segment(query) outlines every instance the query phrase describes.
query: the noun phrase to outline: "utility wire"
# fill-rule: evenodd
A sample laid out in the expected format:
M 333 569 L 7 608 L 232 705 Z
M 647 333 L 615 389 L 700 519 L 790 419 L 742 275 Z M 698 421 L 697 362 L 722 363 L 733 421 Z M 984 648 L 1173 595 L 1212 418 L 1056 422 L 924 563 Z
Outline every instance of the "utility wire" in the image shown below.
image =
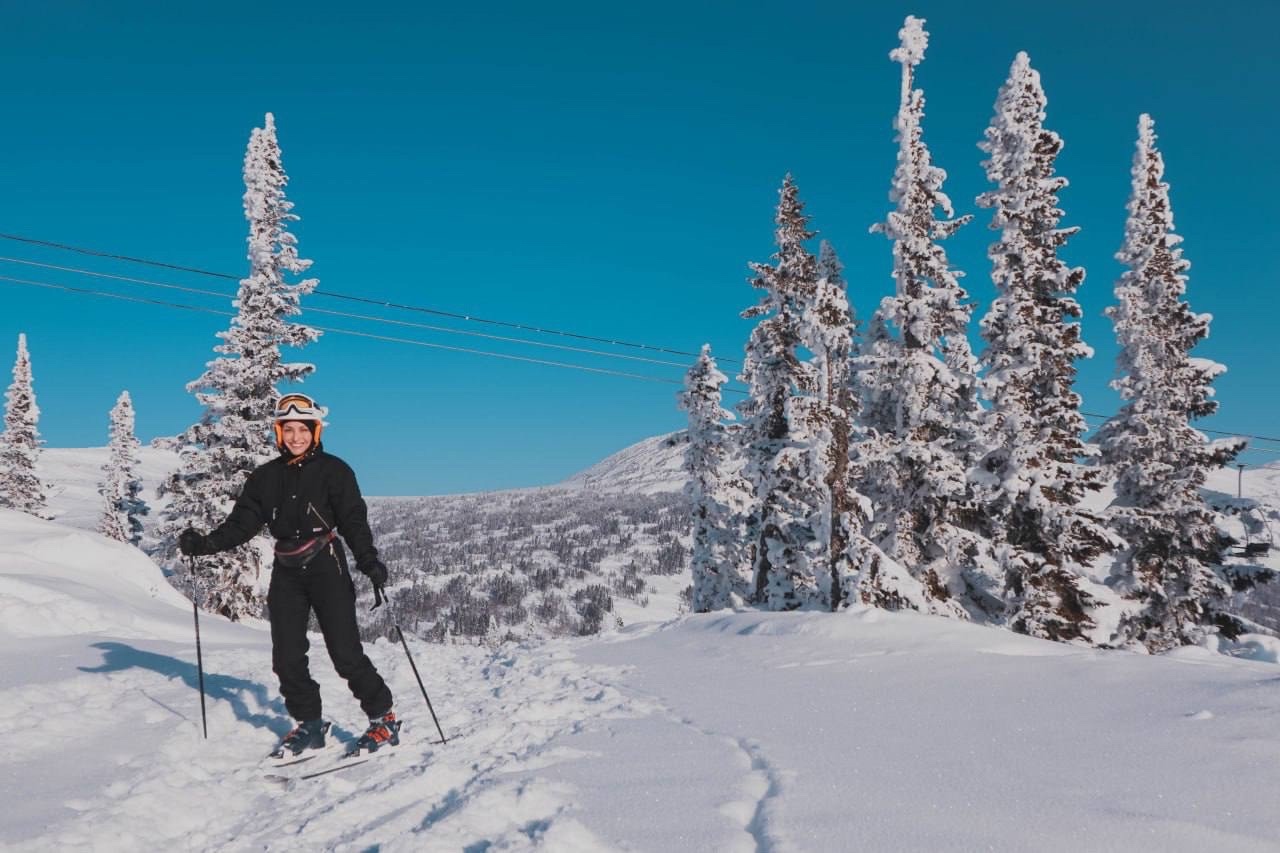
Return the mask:
M 302 308 L 303 314 L 312 313 L 369 321 L 458 335 L 470 336 L 499 341 L 668 366 L 688 368 L 684 363 L 539 341 L 496 335 L 473 331 L 332 310 L 309 306 Z M 187 293 L 220 298 L 231 298 L 230 294 L 222 292 L 88 270 L 4 256 L 0 256 L 0 261 L 115 280 Z
M 58 249 L 98 257 L 108 258 L 169 269 L 199 274 L 219 278 L 229 279 L 239 281 L 239 277 L 223 273 L 213 272 L 201 269 L 170 264 L 162 262 L 105 252 L 49 241 L 9 234 L 0 233 L 0 238 L 35 245 Z
M 0 280 L 22 285 L 94 296 L 113 298 L 125 301 L 213 314 L 223 316 L 236 316 L 234 313 L 210 308 L 173 303 L 142 297 L 96 291 L 90 289 L 30 280 L 8 276 L 0 275 Z
M 472 336 L 495 340 L 564 350 L 608 357 L 614 357 L 682 368 L 688 366 L 681 363 L 588 349 L 448 328 L 438 326 L 311 307 L 306 307 L 302 311 L 354 319 L 365 320 L 433 331 Z M 0 256 L 0 262 L 7 262 L 116 280 L 195 294 L 227 298 L 225 293 L 124 276 L 9 257 Z M 1205 429 L 1201 432 L 1280 443 L 1280 438 Z M 1082 416 L 1108 421 L 1111 416 L 1081 411 Z M 376 304 L 388 304 L 370 300 Z
M 660 383 L 682 385 L 682 380 L 631 373 L 568 363 L 507 354 L 379 335 L 351 330 L 320 326 L 310 326 L 320 331 L 336 334 L 360 337 L 383 341 L 486 356 L 509 360 L 557 367 Z M 23 285 L 164 307 L 187 310 L 230 317 L 238 316 L 233 312 L 108 292 L 0 275 L 0 280 Z
M 692 358 L 696 358 L 699 354 L 640 343 L 626 341 L 479 317 L 472 315 L 351 295 L 317 288 L 314 293 L 318 295 L 400 310 L 419 312 L 461 320 L 565 337 L 592 342 L 659 352 Z M 238 281 L 240 277 L 198 268 L 176 265 L 148 259 L 116 254 L 55 242 L 4 233 L 0 233 L 1 239 L 145 265 L 199 274 L 212 277 Z M 741 363 L 736 359 L 718 357 L 718 361 L 726 363 Z
M 682 380 L 638 374 L 560 362 L 452 346 L 386 336 L 363 332 L 319 326 L 311 326 L 321 331 L 367 338 L 386 342 L 407 344 L 457 352 L 482 355 L 516 361 L 565 368 L 576 369 L 599 374 L 610 375 L 668 384 L 683 385 Z
M 314 294 L 399 310 L 414 311 L 452 318 L 580 339 L 691 357 L 697 354 L 683 351 L 502 321 L 488 319 L 462 314 L 327 291 L 316 288 Z M 388 319 L 346 313 L 316 308 L 306 308 L 312 312 L 457 334 L 466 334 L 497 340 L 682 367 L 686 364 L 655 360 L 533 341 L 489 335 Z M 212 271 L 90 249 L 57 242 L 4 233 L 0 233 L 0 238 L 98 257 L 199 274 L 222 279 L 240 281 L 237 276 Z M 226 297 L 224 293 L 183 287 L 175 285 L 0 256 L 0 261 L 6 261 L 213 296 Z M 1280 438 L 1202 428 L 1197 428 L 1205 433 L 1270 442 L 1280 444 Z M 4 280 L 94 295 L 113 296 L 106 293 L 27 281 L 0 276 Z M 410 343 L 484 354 L 480 351 L 406 341 Z M 1085 417 L 1108 420 L 1110 416 L 1082 411 Z M 170 305 L 156 300 L 133 299 L 129 301 L 160 305 Z M 170 307 L 199 311 L 207 310 L 173 303 Z M 717 361 L 723 363 L 742 363 L 734 359 L 717 356 Z M 746 394 L 736 389 L 723 389 L 729 393 Z M 536 363 L 561 364 L 557 362 L 544 362 L 534 359 L 527 359 Z M 1261 448 L 1251 448 L 1260 452 L 1277 452 Z M 522 360 L 517 356 L 492 355 Z M 213 313 L 226 315 L 226 312 L 213 311 Z M 678 384 L 678 380 L 662 380 Z
M 1280 443 L 1280 438 L 1217 430 L 1198 427 L 1193 427 L 1202 432 L 1213 434 L 1239 438 L 1245 438 L 1277 443 Z M 1111 416 L 1087 412 L 1081 412 L 1081 414 L 1087 417 L 1103 420 L 1110 420 Z
M 311 326 L 321 332 L 367 338 L 375 340 L 492 357 L 509 360 L 577 370 L 659 383 L 681 385 L 682 380 L 644 375 L 568 363 L 445 345 L 331 327 Z M 234 312 L 103 291 L 0 275 L 0 280 L 16 284 L 137 303 L 229 317 L 237 316 Z M 1252 447 L 1245 451 L 1280 454 L 1280 449 Z M 723 388 L 722 392 L 743 396 L 747 393 L 739 389 Z M 1104 419 L 1108 417 L 1090 413 L 1082 413 L 1089 417 Z M 1219 433 L 1236 437 L 1250 437 L 1229 433 Z M 226 294 L 204 291 L 221 297 Z M 1218 431 L 1202 430 L 1209 433 Z

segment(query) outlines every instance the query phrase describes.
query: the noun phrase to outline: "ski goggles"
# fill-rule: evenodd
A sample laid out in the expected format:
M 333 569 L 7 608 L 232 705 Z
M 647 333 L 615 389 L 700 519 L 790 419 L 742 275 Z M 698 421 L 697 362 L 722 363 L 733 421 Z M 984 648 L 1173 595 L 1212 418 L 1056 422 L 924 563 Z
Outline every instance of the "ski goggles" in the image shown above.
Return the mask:
M 294 419 L 303 420 L 320 420 L 320 412 L 313 399 L 306 395 L 300 394 L 290 394 L 280 398 L 275 405 L 274 416 L 276 420 Z

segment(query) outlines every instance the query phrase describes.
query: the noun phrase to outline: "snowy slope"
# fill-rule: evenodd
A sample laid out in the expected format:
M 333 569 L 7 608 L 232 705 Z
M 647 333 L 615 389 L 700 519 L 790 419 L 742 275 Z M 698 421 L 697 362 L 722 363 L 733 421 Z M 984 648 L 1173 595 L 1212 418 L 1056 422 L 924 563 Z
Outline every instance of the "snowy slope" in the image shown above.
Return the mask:
M 635 625 L 611 636 L 492 647 L 411 644 L 449 742 L 440 746 L 402 649 L 382 641 L 368 648 L 407 720 L 403 743 L 387 759 L 288 787 L 266 780 L 257 760 L 289 726 L 274 687 L 266 628 L 201 617 L 210 738 L 202 739 L 190 610 L 141 555 L 89 533 L 0 511 L 0 803 L 0 847 L 15 850 L 549 850 L 997 850 L 1276 851 L 1280 822 L 1273 795 L 1280 786 L 1280 668 L 1192 648 L 1161 658 L 1069 647 L 933 617 L 859 609 L 841 614 L 717 614 Z M 361 725 L 358 708 L 329 667 L 315 635 L 312 662 L 341 741 L 353 738 Z M 1276 645 L 1258 639 L 1255 656 L 1276 659 Z
M 683 469 L 683 456 L 687 442 L 687 433 L 680 431 L 643 440 L 614 454 L 563 482 L 560 487 L 590 490 L 603 493 L 624 492 L 635 494 L 650 494 L 682 491 L 687 477 Z
M 41 451 L 37 464 L 37 474 L 46 485 L 49 514 L 55 520 L 84 529 L 96 529 L 103 507 L 103 500 L 97 491 L 103 478 L 102 469 L 108 458 L 107 447 L 94 448 L 46 448 Z M 141 462 L 138 472 L 143 484 L 141 498 L 151 506 L 153 514 L 161 504 L 156 495 L 156 486 L 178 466 L 177 453 L 145 446 L 137 451 Z

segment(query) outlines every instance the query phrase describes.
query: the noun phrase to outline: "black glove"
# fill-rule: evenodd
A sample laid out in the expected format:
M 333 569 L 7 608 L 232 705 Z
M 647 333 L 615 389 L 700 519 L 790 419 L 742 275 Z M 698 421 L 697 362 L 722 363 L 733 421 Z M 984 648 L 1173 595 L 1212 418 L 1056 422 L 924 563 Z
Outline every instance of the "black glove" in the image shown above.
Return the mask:
M 192 528 L 188 528 L 180 534 L 178 540 L 179 549 L 185 556 L 201 556 L 216 553 L 217 549 L 212 546 L 206 534 L 200 532 Z
M 358 570 L 367 576 L 375 588 L 381 588 L 388 582 L 388 571 L 385 565 L 379 560 L 375 558 L 364 562 L 357 566 Z

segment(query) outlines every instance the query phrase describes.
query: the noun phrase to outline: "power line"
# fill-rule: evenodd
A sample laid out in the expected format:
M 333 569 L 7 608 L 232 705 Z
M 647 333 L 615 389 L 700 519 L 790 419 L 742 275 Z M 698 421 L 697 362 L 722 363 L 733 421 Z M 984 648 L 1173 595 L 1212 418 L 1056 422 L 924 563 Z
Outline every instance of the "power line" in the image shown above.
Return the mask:
M 639 343 L 480 317 L 421 306 L 410 305 L 346 294 L 317 288 L 313 291 L 316 295 L 374 305 L 399 310 L 412 311 L 461 320 L 571 338 L 580 340 L 696 358 L 699 354 Z M 4 233 L 0 233 L 0 238 L 45 247 L 162 268 L 194 273 L 217 278 L 239 281 L 239 277 L 229 274 L 85 248 L 57 242 Z M 740 363 L 737 359 L 717 358 L 724 363 Z
M 367 338 L 387 342 L 407 344 L 450 351 L 481 355 L 522 362 L 581 370 L 593 373 L 623 377 L 667 384 L 683 385 L 682 380 L 638 374 L 514 355 L 490 352 L 473 349 L 385 336 L 362 332 L 318 326 L 311 327 L 326 332 Z
M 518 361 L 573 370 L 583 370 L 590 373 L 669 384 L 676 386 L 683 384 L 680 379 L 671 379 L 617 370 L 611 370 L 566 362 L 512 355 L 502 352 L 490 352 L 483 350 L 473 350 L 469 347 L 453 347 L 439 343 L 432 343 L 405 338 L 397 338 L 349 329 L 339 329 L 322 325 L 314 325 L 313 329 L 332 334 L 344 334 L 348 336 L 420 347 L 425 347 L 452 352 L 462 352 L 512 361 Z M 87 296 L 96 296 L 144 305 L 151 305 L 220 316 L 237 316 L 233 311 L 224 311 L 198 305 L 184 305 L 179 302 L 168 302 L 140 296 L 129 296 L 124 293 L 111 293 L 107 291 L 94 291 L 90 288 L 42 282 L 24 278 L 16 278 L 11 275 L 0 275 L 0 282 L 10 282 L 30 287 L 37 287 Z M 1252 447 L 1243 452 L 1270 453 L 1280 453 L 1277 448 L 1263 447 Z M 746 392 L 736 388 L 723 388 L 723 392 L 745 396 Z M 1081 412 L 1089 418 L 1107 419 L 1107 415 L 1098 415 L 1091 412 Z M 1203 430 L 1203 432 L 1217 432 L 1239 438 L 1246 437 L 1233 433 L 1222 433 L 1218 430 Z M 203 291 L 216 296 L 226 296 L 222 292 Z M 1264 437 L 1261 441 L 1276 441 Z
M 0 233 L 0 238 L 34 245 L 38 245 L 93 256 L 119 260 L 169 269 L 238 281 L 239 277 L 223 273 L 213 272 L 201 269 L 170 264 L 162 262 L 105 252 L 49 241 L 9 234 Z
M 697 354 L 672 349 L 497 320 L 322 290 L 317 287 L 313 294 L 398 310 L 411 311 L 571 338 L 691 357 Z M 304 310 L 323 314 L 490 339 L 685 368 L 685 364 L 500 336 L 335 311 L 311 307 Z M 57 242 L 4 233 L 0 233 L 0 238 L 49 248 L 237 281 L 238 277 L 229 274 L 85 248 Z M 227 294 L 170 284 L 0 256 L 0 260 L 224 298 Z M 342 333 L 499 357 L 602 372 L 610 371 L 573 365 L 399 339 L 385 338 L 370 334 L 329 330 Z M 1202 428 L 1197 428 L 1203 433 L 1256 440 L 1280 444 L 1280 438 Z M 103 296 L 114 296 L 107 293 L 34 282 L 0 276 L 0 279 L 37 286 Z M 200 311 L 208 309 L 138 298 L 129 301 Z M 1082 411 L 1085 417 L 1107 420 L 1112 416 Z M 717 356 L 717 361 L 723 363 L 742 363 L 735 359 Z M 745 395 L 743 390 L 725 388 L 726 393 Z M 1278 452 L 1262 448 L 1250 448 L 1259 452 Z M 678 380 L 661 380 L 680 385 Z M 227 312 L 211 312 L 228 316 Z
M 317 288 L 314 292 L 317 295 L 399 310 L 412 311 L 467 321 L 571 338 L 581 340 L 640 349 L 696 358 L 699 353 L 694 353 L 638 343 L 575 333 L 511 322 L 488 319 L 430 308 L 349 295 Z M 729 363 L 741 363 L 734 359 L 717 357 L 717 360 Z
M 303 314 L 307 312 L 382 323 L 458 335 L 470 336 L 499 341 L 668 366 L 684 369 L 688 366 L 683 363 L 625 354 L 505 336 L 494 335 L 473 331 L 332 310 L 310 306 L 302 308 Z M 0 256 L 0 261 L 126 282 L 135 284 L 224 299 L 232 296 L 223 292 L 190 287 L 152 280 L 119 275 L 16 258 Z
M 1277 443 L 1280 443 L 1280 438 L 1269 437 L 1257 435 L 1233 432 L 1229 432 L 1198 427 L 1194 427 L 1202 432 L 1239 438 L 1245 438 Z M 1084 416 L 1102 420 L 1110 420 L 1111 416 L 1087 412 L 1080 412 Z
M 234 313 L 210 308 L 173 303 L 147 298 L 90 290 L 90 289 L 29 280 L 8 276 L 0 275 L 0 281 L 6 281 L 17 284 L 94 296 L 108 297 L 130 302 L 180 309 L 223 316 L 235 316 Z
M 626 372 L 508 354 L 379 335 L 351 330 L 320 326 L 311 327 L 329 333 L 361 337 L 383 341 L 486 356 L 509 360 L 584 371 L 599 374 L 616 376 L 658 383 L 682 385 L 682 380 Z M 23 285 L 164 307 L 194 311 L 230 317 L 237 315 L 233 312 L 108 292 L 0 275 L 0 280 Z

